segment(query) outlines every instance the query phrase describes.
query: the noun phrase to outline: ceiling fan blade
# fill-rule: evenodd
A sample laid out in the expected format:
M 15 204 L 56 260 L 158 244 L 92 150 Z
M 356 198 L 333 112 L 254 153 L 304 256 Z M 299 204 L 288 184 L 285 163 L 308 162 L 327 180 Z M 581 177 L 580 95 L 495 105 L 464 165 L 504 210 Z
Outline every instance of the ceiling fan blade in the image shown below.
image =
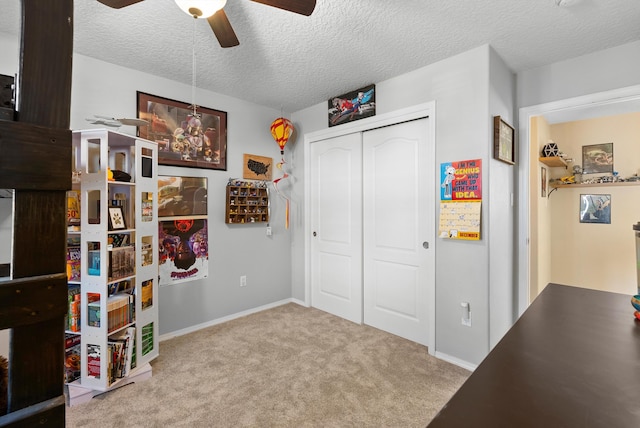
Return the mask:
M 119 9 L 142 1 L 144 0 L 99 0 L 97 1 L 101 3 L 112 8 Z
M 213 31 L 221 46 L 221 47 L 226 48 L 239 45 L 239 42 L 235 33 L 223 9 L 220 9 L 213 15 L 207 19 Z
M 252 1 L 278 8 L 295 13 L 307 16 L 310 16 L 314 10 L 316 4 L 316 0 L 252 0 Z

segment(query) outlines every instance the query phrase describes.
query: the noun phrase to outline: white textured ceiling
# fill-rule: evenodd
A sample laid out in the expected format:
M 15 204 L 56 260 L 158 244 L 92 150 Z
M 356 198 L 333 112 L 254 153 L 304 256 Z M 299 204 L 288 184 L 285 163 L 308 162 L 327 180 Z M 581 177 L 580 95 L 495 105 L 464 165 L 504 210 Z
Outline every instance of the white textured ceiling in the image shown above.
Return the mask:
M 640 0 L 568 0 L 572 7 L 558 7 L 555 0 L 318 0 L 316 9 L 309 18 L 245 0 L 228 0 L 225 11 L 240 41 L 240 46 L 224 49 L 220 47 L 205 20 L 196 21 L 197 68 L 196 79 L 197 87 L 291 112 L 322 102 L 334 96 L 405 73 L 484 44 L 491 44 L 514 72 L 529 69 L 640 39 Z M 147 0 L 120 10 L 111 9 L 93 0 L 75 0 L 74 49 L 77 53 L 189 84 L 192 80 L 192 49 L 194 37 L 194 20 L 178 9 L 173 0 Z M 20 0 L 0 0 L 0 31 L 17 34 L 20 20 Z

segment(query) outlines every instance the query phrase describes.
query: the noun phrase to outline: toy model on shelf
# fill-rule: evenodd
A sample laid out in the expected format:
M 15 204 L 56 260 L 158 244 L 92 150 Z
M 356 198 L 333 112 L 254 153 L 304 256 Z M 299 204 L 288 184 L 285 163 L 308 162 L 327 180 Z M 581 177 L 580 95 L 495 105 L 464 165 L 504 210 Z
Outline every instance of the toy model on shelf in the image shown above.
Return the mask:
M 227 185 L 226 194 L 226 200 L 225 223 L 230 224 L 265 223 L 269 223 L 269 193 L 267 183 L 263 181 L 241 180 L 230 179 Z

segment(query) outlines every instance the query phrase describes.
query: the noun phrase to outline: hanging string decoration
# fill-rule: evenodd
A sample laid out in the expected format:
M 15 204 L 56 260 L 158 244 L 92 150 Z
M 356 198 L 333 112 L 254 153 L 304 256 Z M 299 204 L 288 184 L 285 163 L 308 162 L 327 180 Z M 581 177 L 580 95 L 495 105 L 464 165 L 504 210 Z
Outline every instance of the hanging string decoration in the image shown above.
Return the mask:
M 282 157 L 280 162 L 276 165 L 278 169 L 282 171 L 283 176 L 274 180 L 273 181 L 274 187 L 279 196 L 285 200 L 285 228 L 288 229 L 289 225 L 290 199 L 279 190 L 278 185 L 282 180 L 288 179 L 289 175 L 284 168 L 285 163 L 284 154 L 284 148 L 288 141 L 294 130 L 293 124 L 287 118 L 281 117 L 274 120 L 269 128 L 274 139 L 280 148 Z

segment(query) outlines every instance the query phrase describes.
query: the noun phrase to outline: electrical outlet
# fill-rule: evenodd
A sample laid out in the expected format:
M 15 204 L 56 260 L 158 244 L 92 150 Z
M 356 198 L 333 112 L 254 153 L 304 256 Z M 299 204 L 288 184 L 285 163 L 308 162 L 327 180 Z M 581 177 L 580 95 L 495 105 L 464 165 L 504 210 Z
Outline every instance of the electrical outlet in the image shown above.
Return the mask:
M 247 285 L 247 280 L 246 275 L 244 275 L 240 277 L 240 286 L 243 287 Z
M 461 318 L 461 324 L 464 326 L 472 327 L 471 319 L 470 317 L 466 319 L 465 318 Z
M 272 230 L 270 226 L 267 226 L 266 231 L 266 235 L 268 236 L 272 236 Z

